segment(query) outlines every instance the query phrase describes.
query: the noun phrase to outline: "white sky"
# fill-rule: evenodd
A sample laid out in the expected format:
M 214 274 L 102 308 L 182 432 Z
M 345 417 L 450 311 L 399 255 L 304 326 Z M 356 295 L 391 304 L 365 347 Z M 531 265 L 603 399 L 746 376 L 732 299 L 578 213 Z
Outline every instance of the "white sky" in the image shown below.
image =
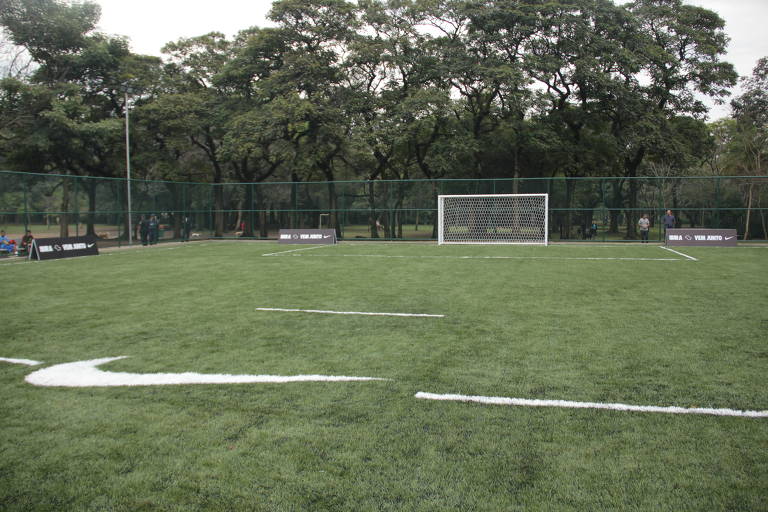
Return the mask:
M 102 16 L 99 29 L 109 34 L 126 36 L 130 39 L 133 52 L 161 56 L 160 50 L 165 43 L 184 37 L 193 37 L 217 30 L 231 37 L 239 31 L 254 26 L 268 26 L 266 16 L 272 4 L 271 0 L 171 0 L 94 0 L 102 6 Z M 731 39 L 726 60 L 734 64 L 738 73 L 742 76 L 749 75 L 760 57 L 768 56 L 768 30 L 764 27 L 768 16 L 768 0 L 684 0 L 689 4 L 701 6 L 717 12 L 726 22 L 726 32 Z M 729 110 L 726 106 L 714 106 L 710 116 L 713 120 L 728 115 Z

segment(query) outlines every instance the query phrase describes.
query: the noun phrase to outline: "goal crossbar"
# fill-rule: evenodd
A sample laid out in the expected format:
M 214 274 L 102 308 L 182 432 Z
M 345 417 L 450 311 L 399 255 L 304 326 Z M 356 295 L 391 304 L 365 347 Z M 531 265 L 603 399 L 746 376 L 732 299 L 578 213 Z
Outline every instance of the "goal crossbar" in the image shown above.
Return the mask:
M 438 244 L 505 244 L 548 245 L 548 194 L 476 194 L 474 195 L 438 195 Z

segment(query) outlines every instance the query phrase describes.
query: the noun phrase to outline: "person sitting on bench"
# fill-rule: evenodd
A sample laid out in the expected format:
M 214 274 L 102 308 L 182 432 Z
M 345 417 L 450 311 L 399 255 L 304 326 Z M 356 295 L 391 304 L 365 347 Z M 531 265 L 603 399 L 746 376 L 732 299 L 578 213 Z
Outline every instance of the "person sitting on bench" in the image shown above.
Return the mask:
M 3 253 L 7 255 L 15 253 L 16 246 L 15 241 L 8 238 L 4 230 L 0 230 L 0 253 Z
M 34 238 L 30 230 L 26 230 L 26 234 L 23 236 L 16 255 L 21 256 L 28 255 L 30 251 L 32 242 Z

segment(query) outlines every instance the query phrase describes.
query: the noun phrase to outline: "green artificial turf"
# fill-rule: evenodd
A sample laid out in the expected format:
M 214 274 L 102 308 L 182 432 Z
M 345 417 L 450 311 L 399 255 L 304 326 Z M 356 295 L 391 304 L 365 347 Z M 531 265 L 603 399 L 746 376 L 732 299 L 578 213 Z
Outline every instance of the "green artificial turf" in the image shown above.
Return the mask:
M 40 368 L 0 362 L 0 510 L 357 510 L 768 510 L 768 418 L 657 414 L 584 409 L 530 408 L 419 400 L 414 393 L 423 392 L 668 406 L 768 410 L 768 280 L 766 248 L 682 248 L 694 261 L 654 246 L 439 246 L 432 244 L 347 243 L 317 248 L 256 242 L 195 242 L 187 244 L 116 250 L 93 257 L 43 262 L 0 261 L 3 330 L 0 357 L 42 360 Z M 346 383 L 234 384 L 96 388 L 44 388 L 25 383 L 25 375 L 53 364 L 116 356 L 130 357 L 101 366 L 101 370 L 142 373 L 313 374 L 379 377 L 390 380 Z M 440 314 L 445 318 L 359 316 L 257 311 L 257 307 Z

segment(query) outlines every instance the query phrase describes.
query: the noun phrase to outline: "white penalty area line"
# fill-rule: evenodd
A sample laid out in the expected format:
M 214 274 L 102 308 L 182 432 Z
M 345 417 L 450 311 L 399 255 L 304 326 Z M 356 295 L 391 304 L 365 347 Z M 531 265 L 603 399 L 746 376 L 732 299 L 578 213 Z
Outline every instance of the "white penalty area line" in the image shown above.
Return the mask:
M 673 253 L 684 257 L 692 261 L 700 261 L 696 258 L 691 256 L 675 250 L 669 248 L 665 246 L 659 246 L 660 248 Z
M 411 313 L 398 313 L 376 312 L 364 312 L 342 311 L 321 310 L 305 309 L 283 308 L 269 308 L 257 307 L 256 311 L 287 312 L 296 312 L 322 314 L 352 315 L 375 316 L 408 317 L 444 318 L 445 315 Z
M 664 261 L 668 262 L 681 261 L 685 261 L 678 258 L 652 258 L 630 257 L 568 257 L 546 256 L 462 256 L 440 255 L 393 255 L 371 254 L 291 254 L 290 256 L 298 257 L 300 256 L 323 257 L 348 257 L 371 258 L 425 259 L 462 259 L 469 260 L 473 259 L 490 260 L 571 260 L 596 261 Z M 282 253 L 275 253 L 263 256 L 271 256 Z
M 295 249 L 280 251 L 272 253 L 262 254 L 262 256 L 275 256 L 288 253 L 292 253 L 300 251 L 305 251 L 323 248 L 326 247 L 332 247 L 332 244 L 323 244 L 325 245 L 320 245 Z
M 523 399 L 519 398 L 472 396 L 453 394 L 437 394 L 422 392 L 417 392 L 414 398 L 443 401 L 449 401 L 470 402 L 491 405 L 524 406 L 531 407 L 551 407 L 585 409 L 603 409 L 621 411 L 678 414 L 694 414 L 759 418 L 768 417 L 768 411 L 745 411 L 723 408 L 719 409 L 707 408 L 687 408 L 672 406 L 668 407 L 631 405 L 616 403 L 599 403 L 556 400 Z

